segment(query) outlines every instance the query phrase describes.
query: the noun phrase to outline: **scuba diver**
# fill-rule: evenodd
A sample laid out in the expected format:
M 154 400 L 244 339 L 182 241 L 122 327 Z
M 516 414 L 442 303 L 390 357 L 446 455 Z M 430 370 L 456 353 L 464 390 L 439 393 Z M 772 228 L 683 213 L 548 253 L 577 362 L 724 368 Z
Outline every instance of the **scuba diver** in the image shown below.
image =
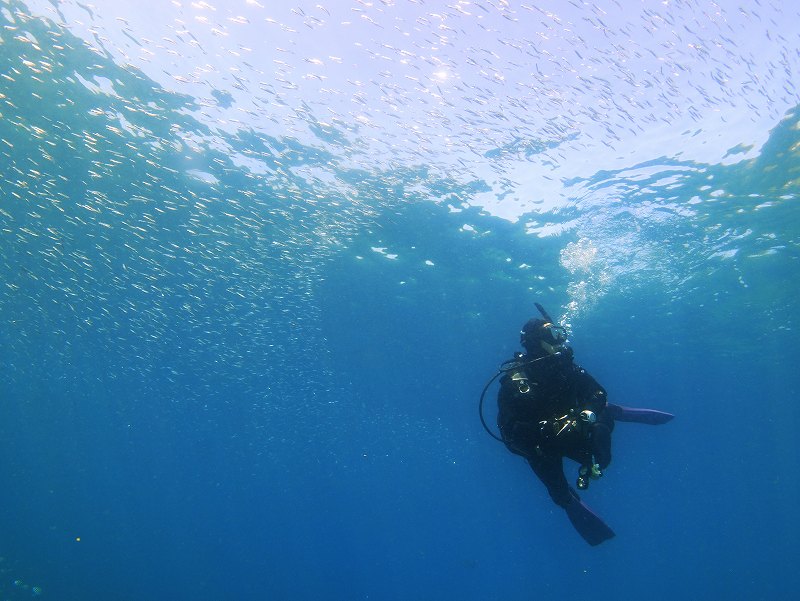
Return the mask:
M 483 425 L 493 437 L 503 442 L 510 451 L 525 458 L 556 504 L 565 509 L 567 516 L 579 534 L 591 545 L 597 545 L 613 537 L 615 533 L 581 501 L 576 490 L 569 485 L 563 471 L 563 458 L 569 458 L 579 464 L 576 488 L 586 490 L 592 480 L 598 480 L 611 462 L 611 435 L 616 421 L 658 425 L 669 421 L 675 416 L 661 411 L 630 408 L 608 403 L 606 391 L 590 374 L 573 362 L 573 351 L 567 345 L 567 334 L 565 328 L 556 324 L 543 308 L 535 303 L 543 319 L 532 318 L 522 327 L 520 341 L 526 353 L 515 353 L 515 358 L 502 364 L 498 372 L 487 384 L 481 396 L 479 408 Z M 488 427 L 483 417 L 483 398 L 490 385 L 500 375 L 497 423 L 501 436 L 496 436 Z

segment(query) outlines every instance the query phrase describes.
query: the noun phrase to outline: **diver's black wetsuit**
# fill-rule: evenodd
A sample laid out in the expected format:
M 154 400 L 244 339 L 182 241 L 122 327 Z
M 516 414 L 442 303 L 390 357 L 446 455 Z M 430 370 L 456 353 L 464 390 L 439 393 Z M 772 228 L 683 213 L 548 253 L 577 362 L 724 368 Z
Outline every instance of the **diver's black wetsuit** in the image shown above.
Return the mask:
M 629 422 L 656 425 L 667 423 L 673 418 L 672 414 L 650 409 L 626 407 L 607 402 L 606 392 L 591 375 L 574 363 L 565 328 L 556 324 L 540 304 L 535 304 L 544 319 L 532 318 L 520 330 L 520 343 L 528 354 L 517 354 L 513 360 L 502 365 L 499 372 L 503 374 L 498 395 L 498 424 L 502 439 L 510 451 L 524 457 L 547 489 L 554 502 L 561 507 L 576 530 L 589 545 L 597 545 L 615 536 L 613 530 L 582 501 L 576 491 L 568 484 L 563 471 L 564 456 L 580 463 L 579 476 L 575 485 L 581 490 L 587 489 L 590 479 L 598 479 L 611 461 L 611 434 L 616 422 Z
M 518 359 L 516 368 L 509 371 L 500 379 L 498 425 L 505 443 L 509 450 L 526 458 L 533 470 L 546 487 L 553 501 L 565 509 L 574 497 L 563 471 L 563 458 L 567 457 L 584 466 L 598 465 L 602 471 L 611 462 L 611 433 L 614 427 L 612 412 L 607 410 L 606 392 L 591 375 L 573 362 L 571 349 L 566 349 L 559 354 L 536 358 L 526 354 Z M 579 414 L 585 410 L 593 412 L 598 420 L 594 423 L 583 422 Z

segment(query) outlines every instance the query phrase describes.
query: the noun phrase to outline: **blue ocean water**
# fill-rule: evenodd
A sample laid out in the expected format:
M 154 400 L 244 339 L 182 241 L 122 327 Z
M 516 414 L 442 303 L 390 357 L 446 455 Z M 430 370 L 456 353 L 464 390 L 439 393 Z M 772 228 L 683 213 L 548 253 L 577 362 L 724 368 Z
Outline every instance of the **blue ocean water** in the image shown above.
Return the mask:
M 749 10 L 731 7 L 722 26 L 707 35 L 729 56 L 704 83 L 708 106 L 669 86 L 691 71 L 676 43 L 659 60 L 676 72 L 664 77 L 654 120 L 696 119 L 712 106 L 723 112 L 739 142 L 713 162 L 688 155 L 691 144 L 716 137 L 701 127 L 679 133 L 687 152 L 669 152 L 647 136 L 648 118 L 607 122 L 609 163 L 576 176 L 558 153 L 587 142 L 579 128 L 547 121 L 547 110 L 526 97 L 529 118 L 563 130 L 539 138 L 514 117 L 516 87 L 502 77 L 501 45 L 529 61 L 500 27 L 490 36 L 495 48 L 462 57 L 479 63 L 486 89 L 463 79 L 462 106 L 453 106 L 447 91 L 400 74 L 407 64 L 383 61 L 380 105 L 403 114 L 401 85 L 426 86 L 448 101 L 426 110 L 431 129 L 451 129 L 453 153 L 464 143 L 487 149 L 448 163 L 429 147 L 438 134 L 396 140 L 378 120 L 329 118 L 324 101 L 308 97 L 272 134 L 246 122 L 253 114 L 266 122 L 290 103 L 273 90 L 303 83 L 271 72 L 260 75 L 275 104 L 240 104 L 251 64 L 227 47 L 237 69 L 205 99 L 169 88 L 143 66 L 120 60 L 94 6 L 5 0 L 0 6 L 0 366 L 0 599 L 581 599 L 792 599 L 799 536 L 797 430 L 800 221 L 800 114 L 796 14 L 771 4 Z M 478 415 L 478 396 L 499 365 L 518 350 L 518 328 L 534 313 L 538 301 L 569 326 L 576 360 L 599 380 L 616 403 L 656 407 L 678 416 L 667 426 L 617 425 L 612 467 L 583 497 L 618 533 L 596 549 L 585 545 L 524 463 L 483 432 Z M 769 24 L 767 41 L 784 60 L 751 72 L 751 88 L 728 85 L 732 100 L 714 96 L 709 83 L 736 75 L 751 56 L 730 40 L 736 17 Z M 531 7 L 462 2 L 407 21 L 422 26 L 450 12 L 499 13 L 499 22 L 540 27 Z M 678 3 L 681 15 L 640 6 L 647 19 L 694 35 L 705 12 L 693 3 Z M 756 148 L 730 107 L 774 117 Z M 298 3 L 296 30 L 312 29 L 335 9 Z M 549 98 L 570 96 L 569 65 L 555 59 Z M 601 37 L 613 5 L 575 6 Z M 567 201 L 551 205 L 540 166 L 552 169 Z M 580 80 L 597 102 L 585 114 L 601 111 L 610 88 Z M 380 36 L 362 40 L 373 58 L 392 51 Z M 212 124 L 209 113 L 238 107 L 241 120 Z M 135 44 L 158 52 L 171 43 L 123 34 Z M 764 105 L 764 86 L 777 80 L 786 93 Z M 390 2 L 370 18 L 389 32 Z M 632 132 L 643 148 L 631 153 L 616 140 Z M 376 149 L 385 142 L 405 159 L 388 160 Z M 620 87 L 616 108 L 639 106 Z M 342 51 L 349 80 L 364 76 Z M 495 389 L 490 387 L 485 416 L 493 423 Z M 647 55 L 648 39 L 623 30 Z M 175 38 L 193 37 L 188 18 Z M 123 5 L 121 19 L 133 21 L 134 7 Z M 495 139 L 487 123 L 512 132 Z M 508 89 L 510 101 L 485 98 Z M 77 6 L 87 23 L 69 16 Z

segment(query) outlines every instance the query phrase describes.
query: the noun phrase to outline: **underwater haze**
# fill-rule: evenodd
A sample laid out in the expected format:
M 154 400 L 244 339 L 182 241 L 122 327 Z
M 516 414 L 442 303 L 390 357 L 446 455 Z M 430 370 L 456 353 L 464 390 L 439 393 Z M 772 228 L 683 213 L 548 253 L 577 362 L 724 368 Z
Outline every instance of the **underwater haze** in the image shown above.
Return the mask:
M 800 546 L 798 419 L 800 335 L 800 6 L 779 0 L 657 1 L 373 0 L 310 1 L 0 0 L 0 600 L 444 600 L 793 599 Z M 575 356 L 619 404 L 651 407 L 676 414 L 666 426 L 616 425 L 611 467 L 582 497 L 617 533 L 597 548 L 585 544 L 524 462 L 484 432 L 477 409 L 482 389 L 519 347 L 519 330 L 539 302 L 568 329 Z M 496 415 L 496 383 L 488 388 L 483 414 L 491 427 Z

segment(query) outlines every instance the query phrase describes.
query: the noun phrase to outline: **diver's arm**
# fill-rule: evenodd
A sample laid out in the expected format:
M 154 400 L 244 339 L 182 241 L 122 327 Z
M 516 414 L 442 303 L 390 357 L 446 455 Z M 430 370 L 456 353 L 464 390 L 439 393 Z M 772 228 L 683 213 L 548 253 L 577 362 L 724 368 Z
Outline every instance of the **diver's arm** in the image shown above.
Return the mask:
M 598 416 L 605 410 L 608 404 L 606 391 L 591 375 L 582 368 L 576 366 L 577 389 L 578 411 L 589 411 Z

